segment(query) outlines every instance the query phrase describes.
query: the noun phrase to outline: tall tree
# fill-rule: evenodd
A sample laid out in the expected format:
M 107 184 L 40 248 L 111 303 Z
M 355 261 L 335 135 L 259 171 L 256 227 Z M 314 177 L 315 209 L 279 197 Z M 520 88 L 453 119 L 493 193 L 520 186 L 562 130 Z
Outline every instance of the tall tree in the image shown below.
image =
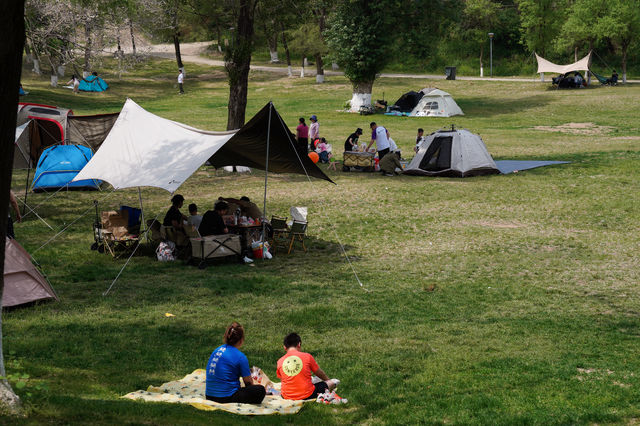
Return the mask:
M 468 42 L 472 44 L 476 51 L 479 51 L 479 63 L 481 77 L 483 74 L 483 58 L 485 46 L 487 45 L 488 33 L 494 31 L 496 27 L 500 5 L 491 0 L 467 0 L 464 9 L 464 18 L 461 23 L 463 31 L 463 36 Z
M 336 11 L 331 17 L 325 36 L 331 52 L 330 57 L 344 69 L 344 74 L 352 82 L 353 92 L 350 107 L 352 111 L 358 111 L 362 105 L 371 106 L 371 98 L 372 88 L 376 78 L 390 59 L 390 51 L 392 32 L 389 10 L 393 10 L 397 6 L 393 0 L 382 0 L 374 2 L 367 0 L 345 0 L 339 4 Z
M 254 22 L 255 11 L 259 0 L 238 0 L 233 2 L 236 6 L 233 10 L 234 21 L 236 25 L 232 32 L 232 40 L 225 52 L 225 68 L 228 76 L 229 91 L 227 130 L 238 129 L 244 125 L 247 101 L 248 87 L 248 78 L 253 48 Z
M 558 33 L 563 22 L 562 18 L 564 13 L 568 8 L 566 1 L 560 0 L 516 0 L 521 16 L 522 42 L 531 52 L 535 51 L 542 56 L 546 56 L 553 46 L 552 43 Z
M 0 242 L 0 301 L 4 288 L 4 270 L 5 242 L 8 216 L 9 194 L 11 186 L 15 130 L 19 88 L 22 64 L 22 56 L 25 36 L 24 25 L 24 0 L 4 0 L 3 5 L 3 10 L 0 16 L 0 35 L 3 41 L 0 45 L 0 92 Z M 6 407 L 9 412 L 17 414 L 20 409 L 20 399 L 13 391 L 6 377 L 3 354 L 2 335 L 2 319 L 0 311 L 0 402 Z
M 621 52 L 623 82 L 626 83 L 627 77 L 627 63 L 628 53 L 631 47 L 640 45 L 640 0 L 613 0 L 606 2 L 608 7 L 607 12 L 598 22 L 596 25 L 597 32 L 604 38 L 610 40 L 614 47 Z

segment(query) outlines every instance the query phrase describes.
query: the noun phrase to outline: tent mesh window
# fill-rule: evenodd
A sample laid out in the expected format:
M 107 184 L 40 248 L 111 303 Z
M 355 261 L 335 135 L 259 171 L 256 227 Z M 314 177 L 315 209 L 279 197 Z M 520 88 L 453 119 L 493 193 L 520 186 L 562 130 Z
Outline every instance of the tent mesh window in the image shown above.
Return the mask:
M 47 108 L 43 108 L 35 107 L 28 110 L 32 113 L 36 113 L 48 115 L 54 115 L 58 116 L 61 115 L 61 112 Z
M 436 171 L 448 169 L 451 167 L 451 158 L 452 136 L 448 136 L 444 137 L 435 137 L 423 157 L 419 165 L 419 168 L 426 171 Z

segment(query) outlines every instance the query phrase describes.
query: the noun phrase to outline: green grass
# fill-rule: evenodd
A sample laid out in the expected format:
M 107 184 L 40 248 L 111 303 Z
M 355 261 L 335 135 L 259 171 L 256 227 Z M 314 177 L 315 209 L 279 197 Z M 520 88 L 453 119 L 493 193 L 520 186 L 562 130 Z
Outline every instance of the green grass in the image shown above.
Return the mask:
M 350 132 L 374 120 L 388 128 L 408 158 L 418 126 L 430 132 L 452 124 L 480 133 L 495 159 L 537 159 L 568 160 L 572 163 L 506 175 L 462 179 L 408 177 L 384 178 L 377 174 L 328 172 L 337 185 L 290 175 L 269 176 L 267 214 L 286 215 L 293 204 L 310 207 L 310 250 L 250 265 L 220 264 L 202 271 L 179 262 L 164 265 L 147 256 L 134 257 L 108 297 L 102 296 L 125 262 L 90 251 L 92 214 L 87 214 L 51 244 L 36 250 L 55 233 L 30 215 L 16 230 L 20 242 L 36 257 L 62 300 L 4 312 L 3 334 L 8 374 L 29 374 L 21 394 L 29 415 L 13 424 L 198 424 L 247 422 L 321 424 L 635 424 L 640 416 L 640 323 L 639 258 L 640 204 L 638 86 L 596 87 L 579 91 L 556 91 L 541 83 L 401 80 L 377 80 L 372 97 L 392 101 L 408 90 L 436 85 L 452 94 L 467 115 L 445 119 L 350 115 L 338 111 L 351 96 L 348 81 L 332 76 L 321 86 L 312 79 L 289 78 L 265 73 L 251 73 L 247 114 L 248 119 L 270 99 L 292 129 L 300 116 L 318 115 L 323 135 L 338 148 Z M 351 401 L 347 406 L 331 407 L 308 403 L 297 416 L 246 418 L 170 404 L 134 402 L 118 398 L 128 392 L 169 381 L 203 366 L 231 320 L 242 322 L 248 332 L 244 352 L 273 379 L 284 333 L 295 330 L 302 335 L 304 346 L 330 376 L 341 378 L 340 394 Z M 71 107 L 78 114 L 117 111 L 128 96 L 155 114 L 208 130 L 225 129 L 228 88 L 222 70 L 189 65 L 184 96 L 177 96 L 173 62 L 150 61 L 119 80 L 106 69 L 100 74 L 112 85 L 107 93 L 73 95 L 69 89 L 50 89 L 45 81 L 26 73 L 22 83 L 31 93 L 25 100 Z M 100 198 L 104 210 L 137 203 L 138 191 L 126 190 L 113 193 L 64 192 L 47 201 L 46 194 L 29 194 L 30 204 L 57 230 L 70 223 Z M 234 176 L 203 167 L 178 190 L 190 201 L 209 209 L 218 196 L 247 196 L 261 201 L 265 174 Z M 534 126 L 556 126 L 572 122 L 611 126 L 591 135 L 534 130 Z M 165 214 L 170 194 L 157 189 L 143 189 L 146 215 Z M 14 172 L 14 190 L 24 189 L 25 171 Z M 363 287 L 343 258 L 338 243 L 343 244 Z

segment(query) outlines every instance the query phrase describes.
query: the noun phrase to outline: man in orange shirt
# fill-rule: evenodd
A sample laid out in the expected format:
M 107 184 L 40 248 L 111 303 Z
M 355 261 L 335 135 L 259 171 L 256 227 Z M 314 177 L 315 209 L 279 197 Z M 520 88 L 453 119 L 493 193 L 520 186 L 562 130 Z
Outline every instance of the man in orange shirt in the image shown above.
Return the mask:
M 319 366 L 311 354 L 300 351 L 301 345 L 301 339 L 299 335 L 295 333 L 291 333 L 284 338 L 284 347 L 286 354 L 277 361 L 277 375 L 281 380 L 281 394 L 284 399 L 294 400 L 315 399 L 318 395 L 323 393 L 327 390 L 333 390 L 339 382 L 337 379 L 330 379 L 326 374 Z M 323 381 L 313 384 L 312 379 L 313 373 Z

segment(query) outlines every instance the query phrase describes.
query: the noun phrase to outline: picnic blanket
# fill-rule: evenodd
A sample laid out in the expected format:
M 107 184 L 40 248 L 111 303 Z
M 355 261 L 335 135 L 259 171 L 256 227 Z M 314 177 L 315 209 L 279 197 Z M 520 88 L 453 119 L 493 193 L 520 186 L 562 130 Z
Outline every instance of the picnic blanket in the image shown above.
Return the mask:
M 201 410 L 221 410 L 240 415 L 294 414 L 300 411 L 304 401 L 285 400 L 279 396 L 267 395 L 260 405 L 234 403 L 222 404 L 205 399 L 205 385 L 206 373 L 204 369 L 198 369 L 179 380 L 165 383 L 160 386 L 150 386 L 146 390 L 140 390 L 126 394 L 122 397 L 134 400 L 141 399 L 147 401 L 189 404 L 194 407 Z M 273 388 L 280 390 L 280 383 L 274 383 Z

